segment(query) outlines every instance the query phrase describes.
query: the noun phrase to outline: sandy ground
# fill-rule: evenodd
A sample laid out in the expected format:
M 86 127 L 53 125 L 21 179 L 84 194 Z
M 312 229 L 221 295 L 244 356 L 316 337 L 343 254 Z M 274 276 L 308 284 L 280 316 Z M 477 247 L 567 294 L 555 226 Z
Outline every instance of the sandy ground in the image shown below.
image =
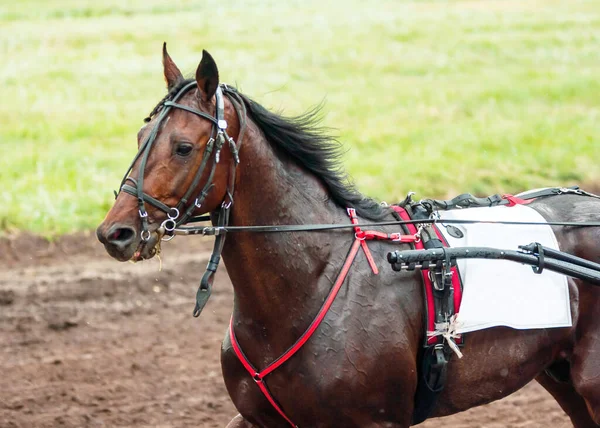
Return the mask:
M 156 259 L 140 264 L 119 263 L 109 258 L 91 234 L 64 237 L 51 244 L 39 238 L 23 235 L 0 241 L 0 391 L 0 427 L 110 427 L 114 426 L 205 427 L 224 427 L 235 413 L 222 381 L 219 360 L 220 343 L 231 311 L 232 289 L 224 268 L 218 273 L 212 299 L 198 320 L 191 316 L 196 288 L 210 250 L 211 242 L 201 238 L 179 238 L 164 248 L 162 272 Z M 504 400 L 437 421 L 422 424 L 422 428 L 431 428 L 442 423 L 445 428 L 553 427 L 558 428 L 571 426 L 562 410 L 539 385 L 533 383 Z

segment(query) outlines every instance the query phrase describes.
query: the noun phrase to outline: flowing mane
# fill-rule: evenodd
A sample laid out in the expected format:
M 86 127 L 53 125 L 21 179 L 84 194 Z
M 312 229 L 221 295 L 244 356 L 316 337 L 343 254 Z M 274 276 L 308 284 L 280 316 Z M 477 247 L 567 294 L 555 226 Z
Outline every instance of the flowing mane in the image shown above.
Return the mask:
M 271 112 L 247 96 L 239 92 L 235 88 L 229 87 L 231 91 L 236 91 L 243 101 L 246 107 L 248 115 L 262 131 L 267 141 L 280 151 L 289 156 L 301 166 L 319 178 L 327 189 L 331 199 L 342 208 L 353 207 L 359 216 L 372 220 L 379 220 L 390 212 L 374 200 L 361 194 L 350 181 L 348 176 L 341 165 L 341 158 L 343 154 L 342 144 L 332 136 L 328 134 L 328 129 L 320 126 L 320 105 L 301 115 L 293 117 L 287 117 Z M 186 79 L 175 85 L 153 110 L 150 117 L 159 112 L 165 101 L 169 100 L 194 79 Z

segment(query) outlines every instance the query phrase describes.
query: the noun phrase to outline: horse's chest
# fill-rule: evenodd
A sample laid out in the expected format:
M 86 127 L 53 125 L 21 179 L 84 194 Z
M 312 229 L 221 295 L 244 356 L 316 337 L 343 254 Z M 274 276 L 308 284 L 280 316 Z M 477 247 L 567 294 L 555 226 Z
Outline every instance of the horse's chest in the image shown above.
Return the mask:
M 351 325 L 343 330 L 324 325 L 324 331 L 296 355 L 264 379 L 264 383 L 275 400 L 298 426 L 352 426 L 360 414 L 377 414 L 387 420 L 398 420 L 412 404 L 412 394 L 397 394 L 402 389 L 412 390 L 417 379 L 414 363 L 401 346 L 405 341 L 390 339 L 389 347 L 374 346 L 369 339 L 373 339 L 364 328 Z M 225 381 L 235 406 L 241 414 L 266 426 L 279 426 L 282 420 L 259 387 L 232 352 L 225 351 L 223 355 L 223 370 Z M 389 400 L 394 395 L 398 396 L 394 401 Z M 340 422 L 347 417 L 346 425 Z

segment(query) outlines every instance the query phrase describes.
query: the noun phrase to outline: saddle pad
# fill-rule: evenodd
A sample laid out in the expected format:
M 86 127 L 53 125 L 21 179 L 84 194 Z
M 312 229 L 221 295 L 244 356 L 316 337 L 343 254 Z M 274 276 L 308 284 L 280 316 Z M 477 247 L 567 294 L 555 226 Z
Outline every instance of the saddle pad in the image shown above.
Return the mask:
M 506 326 L 518 329 L 527 329 L 565 327 L 572 326 L 567 279 L 564 275 L 545 270 L 540 274 L 535 274 L 529 266 L 506 260 L 459 259 L 458 264 L 463 286 L 463 298 L 456 320 L 458 334 L 498 326 Z M 559 249 L 556 238 L 550 226 L 478 224 L 456 225 L 463 233 L 463 238 L 456 238 L 450 235 L 441 221 L 437 225 L 451 247 L 473 246 L 517 250 L 518 246 L 536 242 L 554 249 Z M 494 221 L 547 222 L 538 212 L 524 205 L 516 205 L 511 207 L 505 206 L 490 208 L 475 208 L 439 211 L 441 219 L 461 219 Z

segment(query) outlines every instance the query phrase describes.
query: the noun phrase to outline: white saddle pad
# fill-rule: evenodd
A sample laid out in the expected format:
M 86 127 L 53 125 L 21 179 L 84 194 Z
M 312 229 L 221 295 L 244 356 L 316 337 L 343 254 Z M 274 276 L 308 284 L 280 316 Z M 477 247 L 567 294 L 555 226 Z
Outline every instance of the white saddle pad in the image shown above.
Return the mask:
M 457 261 L 464 287 L 462 303 L 456 319 L 458 332 L 463 333 L 498 326 L 506 326 L 518 329 L 565 327 L 572 326 L 567 279 L 564 275 L 545 270 L 540 274 L 535 274 L 530 266 L 504 260 L 462 260 Z M 558 249 L 558 243 L 550 226 L 497 225 L 485 224 L 454 225 L 463 232 L 464 237 L 459 239 L 449 235 L 445 227 L 438 226 L 451 247 L 479 246 L 515 250 L 521 245 L 538 242 L 547 247 Z M 524 205 L 517 205 L 512 207 L 477 208 L 461 209 L 439 212 L 442 219 L 464 219 L 498 221 L 546 222 L 544 218 L 536 211 Z

